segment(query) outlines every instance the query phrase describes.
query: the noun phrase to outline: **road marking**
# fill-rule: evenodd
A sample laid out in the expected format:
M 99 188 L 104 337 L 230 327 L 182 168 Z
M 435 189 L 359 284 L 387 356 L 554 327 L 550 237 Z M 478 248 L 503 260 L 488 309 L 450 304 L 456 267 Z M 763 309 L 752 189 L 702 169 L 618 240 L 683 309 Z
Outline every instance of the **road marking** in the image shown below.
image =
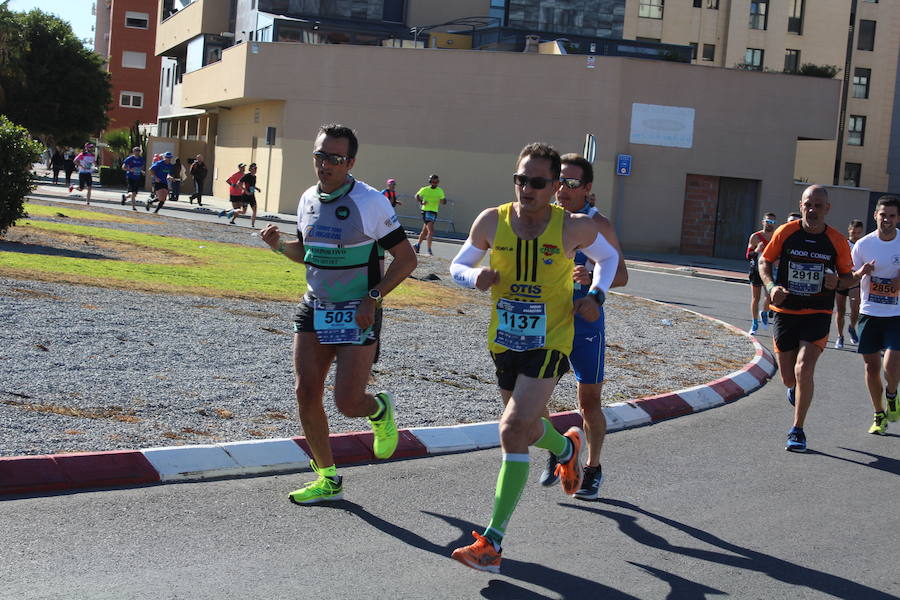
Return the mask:
M 628 267 L 628 272 L 642 272 L 647 273 L 673 276 L 697 280 L 697 279 L 740 286 L 745 286 L 748 284 L 707 277 L 702 277 L 694 275 L 686 275 L 677 273 L 673 273 L 665 271 L 648 270 L 630 267 Z

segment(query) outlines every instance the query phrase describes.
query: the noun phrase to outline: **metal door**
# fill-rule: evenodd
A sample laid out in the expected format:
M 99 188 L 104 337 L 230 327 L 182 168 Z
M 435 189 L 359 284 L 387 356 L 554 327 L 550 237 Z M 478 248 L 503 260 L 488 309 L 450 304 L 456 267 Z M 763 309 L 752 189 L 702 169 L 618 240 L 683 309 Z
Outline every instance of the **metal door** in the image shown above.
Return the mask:
M 744 258 L 748 238 L 755 229 L 759 189 L 760 181 L 754 180 L 721 177 L 719 181 L 714 256 L 719 258 L 738 259 Z

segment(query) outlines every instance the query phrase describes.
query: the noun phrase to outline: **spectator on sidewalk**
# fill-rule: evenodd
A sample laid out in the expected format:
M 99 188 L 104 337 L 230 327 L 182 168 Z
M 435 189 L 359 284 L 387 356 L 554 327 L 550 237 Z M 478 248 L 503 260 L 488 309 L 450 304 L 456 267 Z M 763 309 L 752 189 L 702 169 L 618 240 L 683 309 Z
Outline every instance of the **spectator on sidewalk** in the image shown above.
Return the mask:
M 196 198 L 198 206 L 202 206 L 202 195 L 206 178 L 208 173 L 208 170 L 203 159 L 202 155 L 198 154 L 190 166 L 190 173 L 192 177 L 194 186 L 194 193 L 189 198 L 190 204 Z
M 52 184 L 57 185 L 58 183 L 59 172 L 64 169 L 64 158 L 58 147 L 55 147 L 50 159 L 50 166 L 53 176 Z
M 71 187 L 71 177 L 75 167 L 74 161 L 75 153 L 72 148 L 67 148 L 63 154 L 63 168 L 65 175 L 65 187 Z

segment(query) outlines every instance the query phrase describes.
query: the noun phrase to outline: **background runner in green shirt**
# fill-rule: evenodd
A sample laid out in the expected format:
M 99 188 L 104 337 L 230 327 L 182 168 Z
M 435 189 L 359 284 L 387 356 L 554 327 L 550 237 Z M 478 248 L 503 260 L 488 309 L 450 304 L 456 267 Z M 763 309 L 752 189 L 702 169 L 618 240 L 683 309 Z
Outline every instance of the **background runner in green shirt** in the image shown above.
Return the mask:
M 429 186 L 424 186 L 417 192 L 416 197 L 421 206 L 424 225 L 417 242 L 414 246 L 416 253 L 420 252 L 420 248 L 423 240 L 427 240 L 428 254 L 433 257 L 432 244 L 434 225 L 441 204 L 446 204 L 446 198 L 443 190 L 438 185 L 440 181 L 437 174 L 432 174 L 429 178 Z

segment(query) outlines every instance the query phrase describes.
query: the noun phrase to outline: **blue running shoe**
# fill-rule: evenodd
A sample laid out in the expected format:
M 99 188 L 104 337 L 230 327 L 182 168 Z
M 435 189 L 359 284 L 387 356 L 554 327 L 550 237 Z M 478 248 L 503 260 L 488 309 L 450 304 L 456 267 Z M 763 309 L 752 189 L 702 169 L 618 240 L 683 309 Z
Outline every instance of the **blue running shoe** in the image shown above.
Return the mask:
M 858 335 L 856 330 L 853 326 L 848 328 L 848 333 L 851 341 L 854 345 L 858 345 L 859 341 Z
M 769 324 L 769 320 L 768 311 L 760 311 L 760 320 L 763 327 L 767 329 Z
M 788 434 L 785 450 L 793 452 L 807 452 L 807 447 L 805 432 L 800 428 L 794 427 Z
M 753 319 L 752 322 L 751 328 L 748 332 L 749 335 L 755 335 L 757 332 L 759 328 L 759 322 L 757 319 Z
M 792 387 L 787 389 L 786 396 L 787 396 L 787 400 L 791 406 L 795 406 L 795 387 Z

